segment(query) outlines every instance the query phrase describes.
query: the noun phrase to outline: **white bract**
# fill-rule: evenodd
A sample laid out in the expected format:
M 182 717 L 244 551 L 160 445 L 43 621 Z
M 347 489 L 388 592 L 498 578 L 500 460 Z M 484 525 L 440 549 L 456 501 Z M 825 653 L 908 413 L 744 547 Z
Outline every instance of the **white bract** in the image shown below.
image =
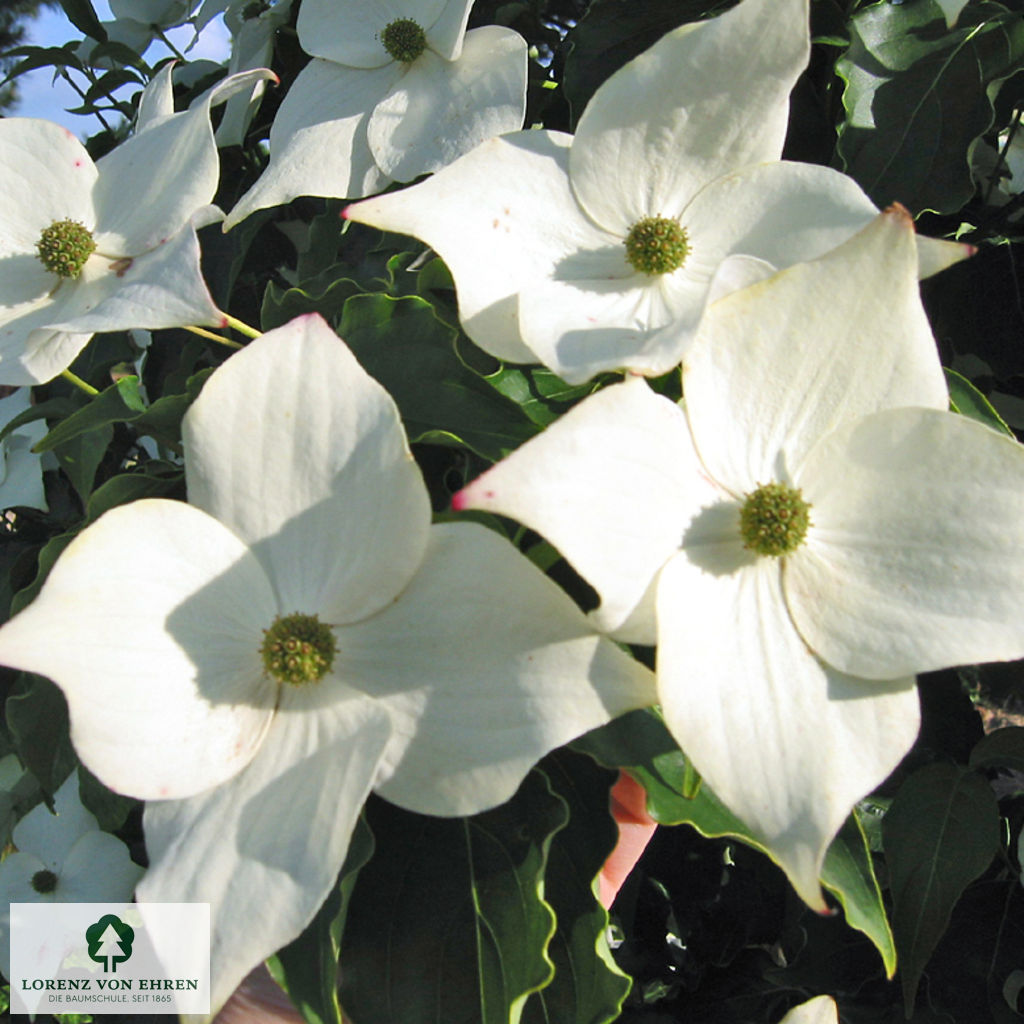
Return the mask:
M 275 34 L 289 19 L 292 0 L 279 0 L 274 4 L 259 0 L 233 0 L 224 12 L 224 20 L 232 36 L 231 54 L 228 67 L 229 73 L 236 73 L 270 65 L 272 60 Z M 218 146 L 243 145 L 248 127 L 259 106 L 266 84 L 262 81 L 254 84 L 247 92 L 234 94 L 228 101 L 216 134 Z M 197 20 L 197 33 L 200 27 Z
M 299 195 L 359 198 L 375 193 L 394 181 L 406 181 L 441 168 L 490 137 L 522 127 L 525 110 L 527 48 L 524 40 L 513 30 L 491 25 L 465 32 L 472 0 L 304 0 L 296 24 L 303 49 L 314 57 L 294 82 L 275 119 L 270 136 L 271 161 L 265 172 L 228 215 L 227 230 L 258 209 L 284 204 Z
M 221 216 L 210 204 L 218 185 L 219 163 L 210 122 L 210 107 L 272 72 L 258 71 L 227 78 L 194 103 L 188 111 L 173 114 L 169 65 L 145 90 L 140 109 L 160 113 L 141 120 L 138 132 L 96 163 L 68 130 L 48 121 L 17 118 L 0 119 L 0 257 L 5 271 L 0 276 L 0 384 L 44 383 L 68 367 L 95 332 L 133 328 L 158 328 L 202 324 L 216 326 L 224 323 L 201 277 L 196 229 Z
M 0 630 L 0 662 L 46 674 L 61 686 L 69 702 L 72 739 L 83 762 L 111 788 L 149 800 L 144 824 L 151 867 L 139 890 L 142 901 L 209 901 L 212 910 L 214 1005 L 219 1006 L 252 967 L 303 931 L 337 878 L 358 813 L 371 787 L 402 807 L 443 816 L 474 813 L 509 799 L 536 759 L 613 716 L 655 700 L 653 676 L 594 630 L 564 593 L 499 536 L 475 524 L 431 524 L 427 490 L 409 451 L 395 405 L 321 319 L 309 316 L 266 334 L 215 372 L 182 423 L 189 503 L 144 500 L 111 511 L 82 533 L 60 557 L 36 601 Z
M 1019 658 L 1024 652 L 1024 449 L 985 426 L 952 413 L 932 335 L 918 295 L 913 227 L 907 212 L 895 207 L 820 261 L 797 265 L 712 305 L 683 369 L 685 411 L 637 379 L 599 391 L 457 495 L 454 505 L 511 515 L 547 536 L 602 597 L 596 620 L 615 638 L 658 645 L 658 689 L 668 727 L 713 791 L 763 840 L 809 905 L 824 908 L 818 881 L 826 849 L 855 802 L 882 782 L 914 742 L 920 719 L 913 674 L 959 663 Z
M 774 269 L 819 256 L 864 226 L 878 212 L 852 179 L 828 168 L 779 161 L 787 125 L 789 92 L 809 57 L 807 0 L 746 0 L 718 18 L 676 29 L 614 74 L 597 90 L 583 113 L 574 136 L 552 131 L 524 131 L 491 140 L 424 183 L 359 203 L 345 210 L 346 218 L 423 238 L 447 262 L 456 283 L 461 321 L 470 338 L 498 359 L 543 363 L 569 382 L 581 382 L 601 371 L 625 368 L 647 375 L 662 374 L 680 361 L 708 301 Z M 959 255 L 958 248 L 932 242 L 924 262 L 931 273 Z
M 124 843 L 115 836 L 100 830 L 96 818 L 80 803 L 78 773 L 74 771 L 54 795 L 55 814 L 43 802 L 27 814 L 14 828 L 12 838 L 17 851 L 0 862 L 0 969 L 9 977 L 10 931 L 10 902 L 121 902 L 129 899 L 143 873 L 143 868 L 133 862 Z
M 835 1001 L 831 997 L 823 995 L 814 998 L 793 1008 L 782 1019 L 778 1024 L 839 1024 L 838 1011 Z
M 29 507 L 47 510 L 42 471 L 42 456 L 30 450 L 47 432 L 46 424 L 42 419 L 32 421 L 14 429 L 0 441 L 0 511 L 16 507 Z M 0 427 L 4 427 L 31 407 L 29 388 L 22 388 L 0 400 Z

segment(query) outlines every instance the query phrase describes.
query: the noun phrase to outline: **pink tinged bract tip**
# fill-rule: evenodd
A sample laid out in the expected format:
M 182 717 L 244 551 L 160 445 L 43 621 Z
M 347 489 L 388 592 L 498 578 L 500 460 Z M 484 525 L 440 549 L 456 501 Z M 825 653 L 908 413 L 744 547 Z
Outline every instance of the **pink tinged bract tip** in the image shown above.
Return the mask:
M 451 509 L 454 511 L 464 511 L 468 506 L 468 499 L 466 493 L 466 488 L 456 493 L 451 500 Z

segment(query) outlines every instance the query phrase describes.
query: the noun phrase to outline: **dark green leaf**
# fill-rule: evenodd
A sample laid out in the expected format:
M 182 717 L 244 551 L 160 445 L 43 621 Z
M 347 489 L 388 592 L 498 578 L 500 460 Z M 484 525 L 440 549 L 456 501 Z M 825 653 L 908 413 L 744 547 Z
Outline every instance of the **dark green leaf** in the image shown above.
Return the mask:
M 87 502 L 93 486 L 96 472 L 113 438 L 113 426 L 110 422 L 95 427 L 84 433 L 79 433 L 53 449 L 55 456 L 84 504 Z
M 574 1021 L 602 1024 L 617 1019 L 631 982 L 615 965 L 607 941 L 608 915 L 594 894 L 595 880 L 617 841 L 618 831 L 609 812 L 609 790 L 617 776 L 601 769 L 589 758 L 563 751 L 550 756 L 540 765 L 553 791 L 565 800 L 569 809 L 569 824 L 553 836 L 544 883 L 545 898 L 555 912 L 557 928 L 548 950 L 556 971 L 551 984 L 530 996 L 523 1011 L 522 1024 L 563 1024 Z
M 378 1024 L 507 1024 L 516 1018 L 525 997 L 550 982 L 552 971 L 546 952 L 555 917 L 540 895 L 552 835 L 567 824 L 565 802 L 552 794 L 542 774 L 533 772 L 507 804 L 471 818 L 450 819 L 418 816 L 371 798 L 366 815 L 377 844 L 374 856 L 360 873 L 349 904 L 341 948 L 341 1004 L 350 1019 Z
M 44 418 L 54 418 L 58 419 L 68 417 L 81 407 L 82 403 L 79 399 L 64 397 L 57 397 L 32 405 L 7 423 L 0 432 L 0 441 L 22 425 Z
M 374 853 L 374 838 L 364 818 L 360 816 L 350 842 L 347 856 L 339 876 L 339 885 L 335 887 L 313 920 L 301 935 L 267 961 L 270 971 L 309 1024 L 342 1024 L 337 992 L 340 943 L 348 902 L 359 872 Z
M 887 977 L 891 978 L 895 972 L 897 960 L 893 936 L 876 876 L 866 835 L 855 812 L 847 820 L 829 848 L 823 868 L 822 881 L 824 886 L 836 896 L 843 908 L 847 923 L 867 936 L 881 954 Z
M 138 804 L 137 800 L 112 792 L 107 788 L 82 764 L 79 768 L 79 793 L 82 804 L 96 817 L 101 829 L 108 832 L 115 832 L 123 826 L 131 810 Z
M 985 736 L 974 748 L 970 756 L 970 767 L 982 770 L 1001 768 L 1012 769 L 1019 772 L 1024 772 L 1024 727 L 1017 726 L 999 729 Z
M 586 14 L 567 36 L 570 48 L 566 63 L 564 89 L 576 122 L 599 85 L 629 60 L 643 52 L 669 31 L 683 24 L 701 19 L 707 13 L 719 13 L 734 5 L 735 0 L 649 0 L 642 4 L 624 3 L 619 0 L 599 0 L 590 6 Z
M 497 460 L 534 435 L 536 428 L 515 403 L 506 400 L 460 362 L 453 349 L 454 332 L 436 317 L 429 303 L 417 297 L 394 298 L 380 294 L 354 296 L 346 301 L 339 331 L 366 370 L 386 387 L 398 405 L 411 441 L 451 436 L 492 462 Z
M 706 837 L 732 837 L 772 858 L 772 851 L 703 784 L 692 798 L 687 796 L 689 781 L 686 759 L 654 710 L 644 709 L 627 714 L 573 742 L 573 748 L 589 754 L 604 766 L 624 768 L 642 784 L 648 795 L 647 810 L 661 824 L 689 824 Z M 867 843 L 858 823 L 850 819 L 830 847 L 823 867 L 822 884 L 840 900 L 850 925 L 865 933 L 877 947 L 888 972 L 892 970 L 894 958 L 891 936 L 871 862 Z
M 349 278 L 334 276 L 322 289 L 318 289 L 316 280 L 305 281 L 302 287 L 282 288 L 273 282 L 269 283 L 264 294 L 260 317 L 261 327 L 265 331 L 278 327 L 299 316 L 311 313 L 318 313 L 331 323 L 336 322 L 341 316 L 346 300 L 363 290 Z
M 893 902 L 892 927 L 898 954 L 905 1006 L 908 1018 L 912 1011 L 921 974 L 949 922 L 954 905 L 968 884 L 986 869 L 1000 848 L 998 804 L 988 783 L 974 771 L 950 764 L 936 763 L 921 769 L 909 778 L 899 790 L 883 822 L 883 834 Z
M 956 371 L 945 368 L 946 380 L 950 395 L 950 406 L 953 411 L 983 423 L 988 426 L 1015 439 L 1014 433 L 984 395 L 968 380 Z
M 78 762 L 70 745 L 67 705 L 64 696 L 55 684 L 43 677 L 24 673 L 5 703 L 7 725 L 21 763 L 34 775 L 47 794 L 52 796 Z
M 59 0 L 65 13 L 74 26 L 86 35 L 100 41 L 104 41 L 108 38 L 106 32 L 97 16 L 90 0 Z
M 56 560 L 63 551 L 77 535 L 77 531 L 68 531 L 53 538 L 47 542 L 39 553 L 37 570 L 35 578 L 29 585 L 16 593 L 11 603 L 11 614 L 14 615 L 28 605 L 35 597 Z
M 582 385 L 569 385 L 547 368 L 512 365 L 507 365 L 495 372 L 488 374 L 485 379 L 498 391 L 516 403 L 533 422 L 542 427 L 550 424 L 574 404 L 594 391 L 595 386 L 593 382 Z
M 34 451 L 41 452 L 53 450 L 83 434 L 113 423 L 130 421 L 139 417 L 146 409 L 139 395 L 137 377 L 129 376 L 121 379 L 95 397 L 86 405 L 59 423 L 40 441 L 34 446 Z
M 106 481 L 91 494 L 86 504 L 86 519 L 90 523 L 112 508 L 145 498 L 165 497 L 180 488 L 182 483 L 182 474 L 168 475 L 151 475 L 145 472 L 118 474 Z
M 151 404 L 143 414 L 133 421 L 133 427 L 138 434 L 152 437 L 162 444 L 176 447 L 181 441 L 181 420 L 198 395 L 213 369 L 206 368 L 188 377 L 184 394 L 166 394 Z
M 993 125 L 993 103 L 999 83 L 1020 69 L 1024 60 L 1024 19 L 987 0 L 967 6 L 954 29 L 948 31 L 941 8 L 932 0 L 916 0 L 904 4 L 876 3 L 861 10 L 850 20 L 851 45 L 835 68 L 846 81 L 843 99 L 846 115 L 837 147 L 847 171 L 880 207 L 899 200 L 916 214 L 926 209 L 948 214 L 959 209 L 975 192 L 968 159 L 975 141 Z

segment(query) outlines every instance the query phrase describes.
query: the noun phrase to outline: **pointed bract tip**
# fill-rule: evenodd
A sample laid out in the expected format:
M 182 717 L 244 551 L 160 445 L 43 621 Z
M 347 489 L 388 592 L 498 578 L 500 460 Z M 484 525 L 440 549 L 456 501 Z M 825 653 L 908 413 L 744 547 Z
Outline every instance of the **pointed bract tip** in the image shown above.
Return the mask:
M 350 204 L 341 210 L 340 215 L 343 220 L 351 220 L 350 212 L 355 204 Z
M 469 506 L 468 499 L 465 488 L 452 495 L 450 507 L 454 511 L 465 511 Z
M 914 220 L 908 209 L 902 203 L 895 202 L 884 209 L 883 214 L 914 229 Z

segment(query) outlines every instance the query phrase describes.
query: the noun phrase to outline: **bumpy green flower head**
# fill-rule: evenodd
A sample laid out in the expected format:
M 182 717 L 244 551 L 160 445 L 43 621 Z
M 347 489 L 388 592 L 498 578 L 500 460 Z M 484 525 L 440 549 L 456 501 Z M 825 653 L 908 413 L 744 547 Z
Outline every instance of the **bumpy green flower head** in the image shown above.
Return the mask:
M 689 252 L 688 233 L 676 219 L 658 216 L 645 218 L 633 225 L 625 241 L 627 261 L 637 270 L 648 275 L 659 275 L 675 271 L 683 265 Z
M 82 223 L 71 220 L 61 220 L 54 223 L 44 230 L 37 244 L 37 253 L 40 260 L 47 269 L 61 277 L 73 279 L 78 278 L 88 258 L 95 250 L 96 244 L 90 231 Z
M 810 525 L 810 505 L 803 500 L 801 491 L 776 482 L 758 486 L 756 490 L 747 495 L 740 513 L 741 529 L 745 547 L 760 555 L 779 557 L 793 552 L 803 543 Z
M 389 23 L 380 34 L 381 43 L 390 56 L 397 61 L 408 64 L 417 59 L 426 50 L 426 38 L 424 30 L 412 19 L 402 18 Z
M 43 869 L 38 871 L 32 876 L 31 883 L 32 888 L 38 893 L 46 895 L 55 891 L 58 883 L 58 878 L 55 873 L 47 869 Z
M 336 640 L 329 626 L 320 622 L 317 616 L 297 613 L 277 618 L 270 628 L 265 630 L 261 653 L 266 671 L 278 681 L 297 686 L 318 682 L 331 669 L 337 650 Z

